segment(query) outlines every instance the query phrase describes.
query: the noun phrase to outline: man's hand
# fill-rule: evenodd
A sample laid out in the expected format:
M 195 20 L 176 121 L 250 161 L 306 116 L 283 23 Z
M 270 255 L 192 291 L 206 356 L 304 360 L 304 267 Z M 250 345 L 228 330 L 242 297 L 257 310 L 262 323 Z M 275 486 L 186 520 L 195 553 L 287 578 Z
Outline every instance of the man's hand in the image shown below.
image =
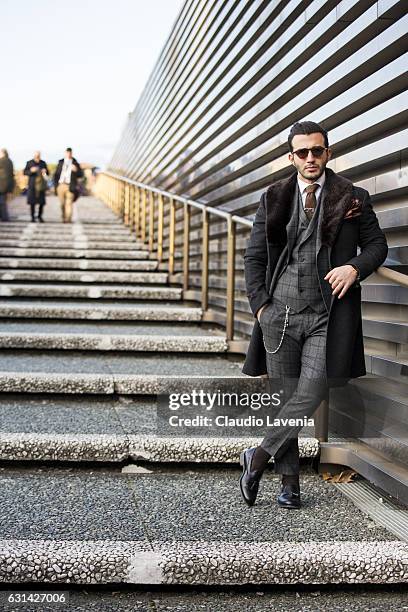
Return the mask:
M 265 309 L 268 304 L 269 303 L 265 303 L 264 305 L 259 308 L 256 314 L 256 315 L 258 322 L 260 322 L 260 318 L 261 312 Z
M 333 290 L 331 295 L 335 295 L 339 293 L 338 298 L 342 298 L 346 293 L 349 288 L 353 285 L 356 279 L 358 274 L 356 270 L 350 265 L 344 265 L 342 266 L 336 267 L 329 271 L 323 279 L 326 280 L 330 283 Z
M 76 165 L 73 164 L 72 166 L 72 170 L 73 172 L 77 172 L 78 169 Z
M 34 172 L 33 173 L 38 171 L 39 167 L 37 166 L 32 166 L 30 170 L 32 171 L 30 172 Z

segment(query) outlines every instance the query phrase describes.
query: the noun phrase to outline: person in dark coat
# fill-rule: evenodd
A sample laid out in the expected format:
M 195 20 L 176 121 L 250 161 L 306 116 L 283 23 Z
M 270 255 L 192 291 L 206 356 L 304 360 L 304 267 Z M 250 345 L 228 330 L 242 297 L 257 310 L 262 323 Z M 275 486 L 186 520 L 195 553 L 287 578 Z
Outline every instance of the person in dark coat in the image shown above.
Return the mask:
M 272 183 L 262 194 L 244 256 L 246 289 L 255 321 L 242 372 L 251 376 L 267 375 L 269 379 L 283 381 L 284 398 L 278 412 L 274 417 L 274 427 L 270 427 L 260 445 L 243 451 L 241 455 L 242 474 L 240 480 L 241 493 L 248 506 L 255 503 L 260 479 L 269 461 L 273 457 L 275 471 L 282 475 L 282 488 L 277 502 L 284 508 L 298 508 L 300 503 L 298 433 L 302 427 L 298 422 L 310 418 L 323 400 L 328 398 L 329 388 L 344 386 L 349 379 L 366 375 L 362 328 L 360 283 L 379 267 L 386 258 L 388 250 L 386 238 L 380 227 L 367 190 L 355 185 L 326 166 L 331 157 L 327 132 L 318 124 L 307 121 L 293 124 L 288 137 L 289 160 L 296 170 L 288 177 Z M 300 419 L 291 423 L 281 419 Z
M 47 177 L 49 173 L 47 165 L 45 161 L 41 159 L 41 155 L 40 151 L 35 151 L 33 158 L 27 162 L 24 171 L 24 175 L 28 176 L 27 202 L 31 209 L 31 221 L 36 222 L 35 211 L 36 204 L 39 205 L 38 219 L 40 222 L 44 222 L 42 215 L 43 213 L 43 209 L 46 203 Z
M 79 195 L 78 179 L 83 176 L 83 172 L 78 162 L 73 156 L 71 147 L 66 149 L 64 158 L 59 160 L 54 176 L 54 184 L 56 192 L 60 200 L 62 213 L 63 223 L 72 221 L 73 204 Z
M 13 191 L 15 186 L 14 169 L 13 164 L 6 149 L 2 148 L 0 151 L 0 217 L 1 221 L 8 221 L 10 220 L 8 212 L 7 200 L 9 196 Z

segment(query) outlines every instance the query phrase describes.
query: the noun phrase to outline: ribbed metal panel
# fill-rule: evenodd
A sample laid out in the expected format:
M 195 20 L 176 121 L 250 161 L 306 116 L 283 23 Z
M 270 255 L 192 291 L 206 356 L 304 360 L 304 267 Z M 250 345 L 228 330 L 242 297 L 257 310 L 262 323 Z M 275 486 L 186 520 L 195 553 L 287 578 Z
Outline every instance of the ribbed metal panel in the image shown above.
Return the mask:
M 366 481 L 358 481 L 345 484 L 335 484 L 334 486 L 338 489 L 356 505 L 361 511 L 370 516 L 375 523 L 381 525 L 402 540 L 408 542 L 408 511 L 402 507 L 397 506 L 389 499 L 378 491 Z
M 138 103 L 129 117 L 109 167 L 112 172 L 252 218 L 265 188 L 273 181 L 294 171 L 288 160 L 287 135 L 293 122 L 313 119 L 327 128 L 333 155 L 328 167 L 368 190 L 391 249 L 385 264 L 405 274 L 408 268 L 408 145 L 408 4 L 406 0 L 186 0 Z M 408 289 L 373 275 L 363 283 L 363 310 L 368 370 L 407 383 L 408 345 L 407 341 Z M 225 319 L 226 258 L 226 223 L 213 217 L 210 224 L 209 307 L 218 313 L 220 323 Z M 237 227 L 237 269 L 235 302 L 236 332 L 247 338 L 254 325 L 244 287 L 242 256 L 248 239 L 248 229 Z M 200 298 L 201 232 L 201 213 L 192 214 L 191 227 L 189 294 Z M 176 273 L 182 270 L 181 248 L 183 225 L 181 209 L 177 216 Z M 168 242 L 164 239 L 164 269 Z
M 328 129 L 335 159 L 329 164 L 334 170 L 357 181 L 371 179 L 371 192 L 376 195 L 394 178 L 388 174 L 401 168 L 407 140 L 407 71 L 408 17 L 406 1 L 326 1 L 203 1 L 195 0 L 186 3 L 140 99 L 128 122 L 109 168 L 126 176 L 238 212 L 250 212 L 264 187 L 274 179 L 292 170 L 287 161 L 287 134 L 294 121 L 305 119 L 316 120 Z M 395 177 L 394 187 L 406 187 L 406 177 Z M 378 186 L 372 179 L 380 178 Z

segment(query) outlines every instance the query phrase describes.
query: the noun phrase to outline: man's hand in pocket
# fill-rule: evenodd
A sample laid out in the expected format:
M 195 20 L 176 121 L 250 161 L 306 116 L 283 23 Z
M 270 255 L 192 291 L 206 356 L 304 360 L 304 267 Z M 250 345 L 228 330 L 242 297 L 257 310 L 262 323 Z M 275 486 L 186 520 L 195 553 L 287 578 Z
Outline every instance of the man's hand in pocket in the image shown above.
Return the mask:
M 265 303 L 264 305 L 260 307 L 256 314 L 256 315 L 258 322 L 260 322 L 260 318 L 261 312 L 265 309 L 268 304 L 269 303 Z

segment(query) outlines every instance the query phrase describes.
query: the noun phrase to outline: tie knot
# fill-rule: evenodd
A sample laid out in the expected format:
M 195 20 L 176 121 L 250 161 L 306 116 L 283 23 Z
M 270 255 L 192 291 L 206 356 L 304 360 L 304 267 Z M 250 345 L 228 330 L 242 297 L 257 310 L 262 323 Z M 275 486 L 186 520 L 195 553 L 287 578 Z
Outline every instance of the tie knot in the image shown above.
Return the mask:
M 305 187 L 305 191 L 308 193 L 312 193 L 316 191 L 319 186 L 316 182 L 315 184 L 307 185 L 309 186 Z

